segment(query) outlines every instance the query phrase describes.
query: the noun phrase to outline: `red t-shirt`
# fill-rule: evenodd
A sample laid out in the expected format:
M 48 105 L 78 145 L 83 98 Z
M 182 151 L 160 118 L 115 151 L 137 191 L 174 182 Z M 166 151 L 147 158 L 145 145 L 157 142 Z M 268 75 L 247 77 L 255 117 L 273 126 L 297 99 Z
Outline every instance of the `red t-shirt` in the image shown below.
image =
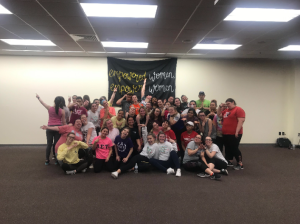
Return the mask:
M 88 117 L 87 111 L 86 108 L 82 107 L 80 107 L 76 105 L 76 106 L 71 107 L 70 110 L 71 112 L 72 110 L 72 113 L 70 119 L 70 124 L 71 122 L 74 126 L 76 120 L 79 119 L 80 119 L 81 115 L 84 114 Z
M 182 133 L 181 136 L 181 141 L 184 142 L 184 146 L 187 147 L 188 143 L 192 141 L 194 141 L 194 139 L 198 134 L 197 132 L 193 131 L 192 130 L 191 134 L 187 134 L 189 133 L 186 131 Z
M 57 154 L 58 147 L 62 144 L 66 142 L 67 137 L 68 133 L 73 132 L 75 135 L 75 140 L 77 141 L 81 141 L 83 140 L 83 136 L 81 131 L 76 130 L 74 126 L 65 125 L 63 126 L 58 126 L 59 130 L 59 134 L 61 134 L 61 136 L 57 143 L 56 143 L 55 147 L 55 151 Z
M 222 112 L 223 121 L 222 134 L 227 135 L 235 135 L 236 129 L 238 123 L 238 119 L 236 118 L 245 118 L 245 111 L 241 108 L 237 106 L 232 109 L 227 109 Z M 242 127 L 239 132 L 239 134 L 243 134 L 243 127 Z

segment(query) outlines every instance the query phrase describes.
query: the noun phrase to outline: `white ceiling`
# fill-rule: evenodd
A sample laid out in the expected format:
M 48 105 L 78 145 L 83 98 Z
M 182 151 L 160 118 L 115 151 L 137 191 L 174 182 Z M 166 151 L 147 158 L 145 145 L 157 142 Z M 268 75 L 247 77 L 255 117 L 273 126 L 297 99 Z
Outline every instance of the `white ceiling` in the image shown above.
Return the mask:
M 300 52 L 279 52 L 278 49 L 294 44 L 300 46 L 300 16 L 286 23 L 222 21 L 236 7 L 300 9 L 300 0 L 220 0 L 214 7 L 214 0 L 77 0 L 0 0 L 0 4 L 13 13 L 12 15 L 0 15 L 0 39 L 48 39 L 55 43 L 56 47 L 12 46 L 0 41 L 0 55 L 32 55 L 51 56 L 124 57 L 148 57 L 211 58 L 258 58 L 287 59 L 300 58 Z M 153 4 L 158 5 L 156 18 L 152 19 L 146 18 L 112 18 L 86 17 L 79 3 Z M 81 34 L 96 35 L 100 41 L 145 42 L 149 43 L 148 49 L 103 48 L 100 42 L 75 42 L 69 34 Z M 244 46 L 232 51 L 206 50 L 191 50 L 198 43 L 211 43 L 215 41 L 227 44 L 240 44 Z M 41 52 L 23 51 L 4 51 L 9 50 L 41 50 Z M 45 52 L 43 51 L 82 51 L 80 52 Z M 191 40 L 191 43 L 183 43 L 182 40 Z M 146 54 L 133 54 L 128 52 L 144 53 Z M 146 53 L 164 53 L 155 55 Z M 88 53 L 91 51 L 104 53 Z M 122 52 L 116 54 L 111 52 Z

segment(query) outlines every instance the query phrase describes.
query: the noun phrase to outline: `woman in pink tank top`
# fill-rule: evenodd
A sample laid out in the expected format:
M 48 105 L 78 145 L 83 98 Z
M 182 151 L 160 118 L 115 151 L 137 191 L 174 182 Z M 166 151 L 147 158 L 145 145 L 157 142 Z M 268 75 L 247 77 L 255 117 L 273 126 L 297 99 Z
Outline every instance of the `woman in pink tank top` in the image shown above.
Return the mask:
M 48 111 L 49 117 L 48 122 L 48 126 L 58 126 L 65 125 L 66 123 L 65 116 L 65 112 L 63 109 L 63 97 L 59 96 L 55 98 L 54 102 L 54 106 L 50 106 L 43 102 L 40 98 L 38 94 L 36 94 L 36 97 L 40 102 Z M 48 130 L 46 132 L 47 141 L 46 154 L 46 158 L 45 165 L 49 165 L 50 160 L 49 159 L 51 151 L 51 147 L 53 147 L 53 157 L 55 160 L 55 164 L 57 164 L 57 161 L 55 157 L 55 146 L 60 137 L 60 135 L 58 131 Z

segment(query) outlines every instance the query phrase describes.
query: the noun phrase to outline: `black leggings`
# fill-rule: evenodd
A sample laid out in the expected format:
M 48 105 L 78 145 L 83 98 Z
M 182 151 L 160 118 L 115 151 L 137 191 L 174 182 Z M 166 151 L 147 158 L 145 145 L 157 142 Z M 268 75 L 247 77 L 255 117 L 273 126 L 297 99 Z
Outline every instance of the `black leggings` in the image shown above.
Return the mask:
M 88 167 L 89 166 L 87 161 L 82 160 L 80 161 L 76 164 L 71 164 L 63 163 L 62 166 L 61 166 L 64 171 L 76 170 L 77 173 L 82 171 L 84 169 Z
M 104 169 L 110 172 L 112 172 L 114 168 L 114 166 L 113 157 L 110 157 L 108 162 L 105 162 L 105 159 L 99 159 L 95 158 L 94 165 L 94 172 L 97 173 L 101 172 Z
M 242 134 L 239 134 L 237 139 L 235 136 L 236 135 L 223 135 L 223 137 L 225 148 L 225 158 L 227 161 L 232 160 L 234 156 L 238 164 L 238 162 L 242 162 L 242 155 L 240 150 L 239 149 L 239 144 L 242 137 Z
M 51 148 L 53 148 L 53 154 L 55 157 L 55 146 L 59 139 L 61 135 L 60 135 L 58 131 L 48 130 L 46 130 L 47 143 L 46 152 L 46 160 L 50 160 L 49 159 L 51 152 Z M 51 127 L 53 126 L 48 126 Z
M 217 135 L 216 139 L 216 143 L 215 143 L 219 148 L 221 152 L 223 152 L 223 148 L 224 144 L 223 141 L 223 137 L 218 137 Z
M 180 166 L 177 154 L 175 151 L 171 151 L 170 154 L 169 159 L 167 161 L 163 161 L 156 159 L 152 158 L 149 160 L 151 164 L 152 165 L 164 172 L 167 172 L 167 169 L 171 167 L 179 170 Z
M 149 159 L 146 157 L 141 155 L 137 155 L 130 159 L 131 160 L 127 163 L 123 165 L 125 166 L 120 167 L 120 169 L 122 173 L 128 171 L 130 169 L 134 168 L 136 163 L 138 164 L 138 171 L 143 172 L 143 171 L 147 171 L 150 167 Z
M 184 164 L 183 165 L 184 169 L 188 171 L 195 172 L 204 172 L 208 167 L 202 160 L 200 157 L 198 160 L 193 160 L 189 161 Z
M 214 164 L 215 167 L 214 168 L 219 170 L 226 169 L 227 169 L 227 163 L 224 161 L 218 158 L 214 157 L 208 160 L 207 161 L 208 165 L 210 163 Z

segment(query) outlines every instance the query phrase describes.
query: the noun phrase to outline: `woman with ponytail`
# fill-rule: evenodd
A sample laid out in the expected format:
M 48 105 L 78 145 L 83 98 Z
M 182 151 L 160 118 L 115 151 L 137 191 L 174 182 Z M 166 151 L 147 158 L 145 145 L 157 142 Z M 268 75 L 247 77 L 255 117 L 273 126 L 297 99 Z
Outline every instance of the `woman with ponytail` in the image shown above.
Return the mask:
M 65 111 L 63 109 L 63 101 L 61 96 L 57 96 L 54 101 L 54 106 L 50 106 L 43 102 L 41 98 L 40 98 L 38 94 L 36 94 L 36 97 L 40 102 L 47 110 L 49 115 L 48 124 L 49 127 L 53 126 L 57 126 L 66 125 L 65 115 Z M 46 158 L 45 165 L 49 165 L 50 160 L 49 159 L 51 151 L 51 146 L 53 149 L 53 156 L 56 162 L 55 153 L 55 146 L 60 137 L 60 135 L 58 131 L 50 130 L 47 129 L 46 133 L 47 141 L 46 154 Z

